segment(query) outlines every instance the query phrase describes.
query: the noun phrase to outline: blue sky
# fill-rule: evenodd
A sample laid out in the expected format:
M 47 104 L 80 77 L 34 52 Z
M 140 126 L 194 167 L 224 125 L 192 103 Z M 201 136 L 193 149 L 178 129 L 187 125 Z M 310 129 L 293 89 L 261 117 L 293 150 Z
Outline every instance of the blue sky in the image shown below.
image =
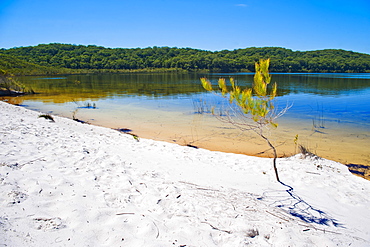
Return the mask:
M 89 0 L 0 0 L 0 48 L 7 48 L 52 43 L 78 44 L 128 48 L 160 46 L 179 47 L 188 47 L 206 50 L 231 50 L 241 48 L 274 46 L 303 51 L 333 48 L 348 50 L 370 54 L 370 0 L 248 0 L 107 0 L 103 1 Z

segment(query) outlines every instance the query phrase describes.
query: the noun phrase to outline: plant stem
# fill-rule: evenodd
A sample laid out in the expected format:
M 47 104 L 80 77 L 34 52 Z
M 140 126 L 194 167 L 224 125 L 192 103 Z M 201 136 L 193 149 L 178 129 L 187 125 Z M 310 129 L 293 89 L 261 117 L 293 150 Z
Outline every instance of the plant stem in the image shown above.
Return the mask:
M 279 178 L 278 172 L 276 164 L 277 157 L 277 153 L 276 149 L 272 144 L 267 137 L 265 137 L 262 133 L 258 133 L 268 144 L 271 147 L 273 151 L 274 156 L 273 161 L 273 166 L 277 181 L 280 182 L 281 182 Z

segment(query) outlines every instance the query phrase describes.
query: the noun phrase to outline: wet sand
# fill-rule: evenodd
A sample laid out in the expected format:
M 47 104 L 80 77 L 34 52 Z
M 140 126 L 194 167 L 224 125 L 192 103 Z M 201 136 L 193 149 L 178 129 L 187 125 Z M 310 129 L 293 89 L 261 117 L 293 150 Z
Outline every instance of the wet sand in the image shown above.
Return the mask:
M 93 124 L 116 129 L 121 128 L 127 128 L 140 137 L 176 143 L 182 145 L 191 145 L 215 151 L 221 151 L 263 157 L 272 157 L 273 155 L 266 142 L 253 132 L 242 132 L 230 124 L 222 123 L 213 116 L 202 114 L 185 114 L 181 112 L 168 112 L 157 110 L 149 110 L 138 107 L 128 108 L 124 111 L 110 112 L 87 111 L 78 113 L 80 118 Z M 370 131 L 354 128 L 349 131 L 344 131 L 338 128 L 338 123 L 326 123 L 325 128 L 314 128 L 312 122 L 303 120 L 282 118 L 278 120 L 279 124 L 278 128 L 266 131 L 269 137 L 277 148 L 279 157 L 285 157 L 293 155 L 299 152 L 298 145 L 302 145 L 316 155 L 345 164 L 353 164 L 370 165 Z M 298 143 L 293 142 L 298 133 Z

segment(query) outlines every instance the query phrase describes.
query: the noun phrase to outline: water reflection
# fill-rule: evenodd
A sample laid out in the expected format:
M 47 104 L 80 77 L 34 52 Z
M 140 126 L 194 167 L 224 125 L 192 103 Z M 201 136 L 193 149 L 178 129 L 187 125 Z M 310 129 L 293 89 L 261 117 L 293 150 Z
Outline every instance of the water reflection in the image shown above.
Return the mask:
M 202 88 L 198 82 L 199 76 L 192 74 L 105 74 L 103 75 L 71 75 L 64 78 L 62 77 L 53 78 L 47 77 L 22 77 L 18 79 L 28 86 L 32 87 L 36 91 L 42 93 L 42 95 L 38 95 L 32 98 L 36 99 L 50 101 L 50 99 L 55 99 L 54 103 L 59 103 L 70 102 L 72 98 L 77 98 L 81 100 L 86 99 L 93 99 L 106 98 L 123 95 L 128 95 L 154 97 L 162 97 L 171 96 L 190 95 L 202 91 Z
M 44 93 L 36 98 L 41 99 L 47 95 L 58 95 L 58 97 L 66 97 L 54 103 L 68 102 L 72 98 L 100 98 L 111 97 L 117 95 L 131 95 L 157 97 L 188 95 L 204 92 L 199 82 L 199 78 L 204 76 L 210 79 L 213 83 L 217 84 L 218 77 L 234 77 L 240 86 L 251 86 L 253 79 L 253 73 L 219 74 L 177 74 L 113 74 L 91 75 L 71 75 L 64 77 L 20 77 L 19 80 L 25 84 L 33 88 L 35 91 Z M 370 91 L 370 74 L 273 74 L 272 81 L 278 82 L 278 95 L 283 96 L 288 94 L 307 93 L 329 96 L 348 95 L 353 94 L 357 91 L 365 90 Z
M 280 89 L 290 94 L 307 93 L 325 96 L 334 96 L 349 95 L 354 94 L 357 92 L 365 91 L 369 92 L 370 88 L 370 77 L 367 73 L 366 75 L 353 74 L 347 75 L 349 74 L 275 74 L 273 76 L 273 80 L 279 82 L 284 82 L 279 84 Z
M 219 77 L 234 77 L 240 86 L 252 86 L 254 73 L 217 74 L 183 74 L 172 73 L 168 74 L 112 74 L 90 75 L 74 75 L 51 77 L 20 77 L 20 81 L 41 94 L 27 96 L 15 99 L 11 99 L 13 103 L 22 104 L 21 100 L 42 102 L 46 104 L 58 104 L 71 102 L 98 101 L 110 99 L 116 100 L 125 99 L 125 103 L 139 101 L 144 106 L 149 107 L 157 105 L 170 109 L 176 107 L 186 111 L 194 107 L 194 101 L 210 102 L 217 105 L 221 103 L 201 87 L 199 78 L 206 76 L 216 85 Z M 278 82 L 278 93 L 277 104 L 282 108 L 289 104 L 293 105 L 286 117 L 305 119 L 313 119 L 319 115 L 326 118 L 326 121 L 333 121 L 356 124 L 362 126 L 369 127 L 370 117 L 368 105 L 370 104 L 370 74 L 273 74 L 272 80 Z

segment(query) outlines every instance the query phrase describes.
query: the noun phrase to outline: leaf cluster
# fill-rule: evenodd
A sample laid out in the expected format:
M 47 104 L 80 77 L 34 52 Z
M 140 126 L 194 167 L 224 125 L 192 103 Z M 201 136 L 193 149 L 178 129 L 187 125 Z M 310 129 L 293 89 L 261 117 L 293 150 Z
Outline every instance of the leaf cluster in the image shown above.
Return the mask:
M 267 87 L 270 85 L 271 79 L 268 69 L 270 63 L 270 59 L 265 60 L 261 59 L 258 63 L 255 63 L 255 73 L 253 87 L 249 88 L 241 89 L 233 78 L 229 79 L 231 87 L 228 87 L 225 79 L 221 77 L 218 81 L 218 86 L 221 96 L 228 99 L 230 103 L 234 103 L 241 109 L 242 113 L 246 115 L 250 114 L 253 121 L 257 123 L 260 126 L 269 124 L 276 128 L 278 124 L 273 121 L 273 117 L 270 116 L 274 109 L 273 101 L 276 96 L 277 88 L 277 84 L 273 83 L 272 88 Z M 208 91 L 216 92 L 211 83 L 207 78 L 201 78 L 202 87 Z

